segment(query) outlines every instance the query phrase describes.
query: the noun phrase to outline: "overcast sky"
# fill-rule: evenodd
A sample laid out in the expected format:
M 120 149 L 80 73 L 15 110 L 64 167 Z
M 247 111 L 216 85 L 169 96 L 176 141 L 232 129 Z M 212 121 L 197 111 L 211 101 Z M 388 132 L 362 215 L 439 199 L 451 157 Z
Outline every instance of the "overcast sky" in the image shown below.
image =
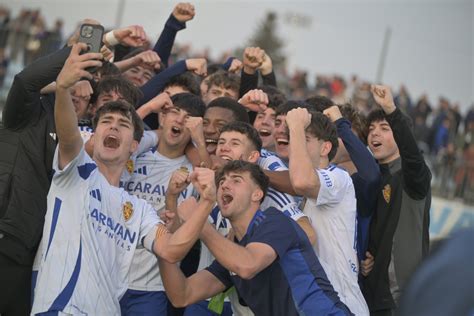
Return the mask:
M 392 31 L 384 73 L 383 81 L 398 90 L 399 84 L 404 83 L 415 98 L 426 91 L 434 104 L 441 94 L 454 102 L 458 102 L 465 111 L 474 101 L 473 63 L 474 41 L 474 5 L 472 0 L 414 0 L 410 1 L 384 0 L 362 1 L 355 0 L 307 1 L 216 1 L 194 1 L 197 15 L 177 37 L 177 43 L 191 42 L 196 49 L 210 48 L 213 56 L 217 56 L 223 51 L 234 48 L 249 39 L 268 11 L 275 11 L 279 17 L 278 30 L 280 37 L 286 41 L 285 51 L 289 59 L 290 68 L 308 69 L 311 79 L 315 73 L 330 74 L 341 74 L 347 78 L 354 73 L 365 79 L 374 81 L 386 27 L 390 27 Z M 40 8 L 47 19 L 48 25 L 52 24 L 54 19 L 60 17 L 65 20 L 66 33 L 70 33 L 81 18 L 90 17 L 100 20 L 106 27 L 114 26 L 117 16 L 118 0 L 1 0 L 16 14 L 21 7 Z M 141 24 L 152 38 L 156 38 L 173 7 L 179 1 L 137 0 L 126 0 L 122 25 Z M 297 16 L 308 23 L 303 26 L 288 22 L 288 16 Z

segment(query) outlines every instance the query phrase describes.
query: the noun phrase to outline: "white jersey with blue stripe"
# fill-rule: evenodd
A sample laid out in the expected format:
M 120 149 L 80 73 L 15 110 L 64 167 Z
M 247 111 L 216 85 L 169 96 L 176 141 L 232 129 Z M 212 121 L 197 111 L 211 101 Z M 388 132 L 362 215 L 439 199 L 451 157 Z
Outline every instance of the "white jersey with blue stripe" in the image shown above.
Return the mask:
M 281 211 L 286 215 L 296 221 L 302 217 L 306 217 L 300 209 L 295 199 L 292 195 L 281 192 L 269 186 L 265 198 L 260 207 L 263 210 L 273 207 Z M 276 171 L 287 171 L 288 169 L 279 157 L 275 154 L 265 149 L 261 149 L 260 157 L 257 163 L 261 168 L 265 170 Z
M 324 169 L 317 169 L 316 173 L 321 183 L 317 199 L 308 198 L 303 211 L 310 219 L 313 227 L 317 233 L 317 239 L 313 247 L 333 287 L 337 291 L 342 302 L 346 304 L 355 315 L 369 315 L 368 307 L 358 285 L 358 262 L 356 250 L 356 200 L 354 187 L 350 174 L 334 165 L 330 165 Z
M 163 211 L 165 207 L 165 196 L 169 181 L 173 172 L 182 167 L 186 167 L 191 173 L 192 169 L 192 165 L 185 155 L 174 159 L 167 158 L 154 149 L 153 149 L 132 158 L 133 171 L 122 183 L 124 189 L 130 193 L 146 200 L 154 207 L 157 213 Z M 164 289 L 159 270 L 157 257 L 143 249 L 137 248 L 135 253 L 129 275 L 129 289 L 145 291 L 164 291 Z M 179 195 L 178 203 L 187 198 L 196 195 L 191 184 Z
M 151 206 L 144 201 L 129 194 L 121 188 L 111 186 L 105 177 L 100 173 L 96 164 L 82 149 L 78 156 L 61 171 L 58 166 L 58 152 L 56 151 L 53 167 L 54 173 L 48 197 L 48 208 L 45 218 L 42 245 L 37 255 L 37 261 L 39 268 L 33 303 L 32 314 L 57 311 L 75 315 L 120 315 L 119 300 L 127 290 L 127 277 L 135 249 L 147 234 L 155 231 L 155 227 L 161 222 Z

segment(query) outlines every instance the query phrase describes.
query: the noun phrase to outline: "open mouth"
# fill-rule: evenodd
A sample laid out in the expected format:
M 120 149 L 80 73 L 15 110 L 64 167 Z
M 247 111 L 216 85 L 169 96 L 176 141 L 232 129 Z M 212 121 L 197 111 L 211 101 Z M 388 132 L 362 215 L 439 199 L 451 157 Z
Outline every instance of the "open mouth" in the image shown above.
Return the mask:
M 103 142 L 104 146 L 104 147 L 114 149 L 118 148 L 120 146 L 120 142 L 118 138 L 117 137 L 113 135 L 108 135 L 110 136 L 106 136 Z
M 173 136 L 178 136 L 180 135 L 182 131 L 181 128 L 174 126 L 171 128 L 171 132 Z
M 230 204 L 233 200 L 233 196 L 227 193 L 224 193 L 221 198 L 223 206 L 226 206 Z
M 382 144 L 380 142 L 376 141 L 372 141 L 371 144 L 374 148 L 377 148 L 381 146 Z
M 206 148 L 208 152 L 213 154 L 216 150 L 217 146 L 217 139 L 209 139 L 209 138 L 205 140 L 206 144 Z
M 265 137 L 267 137 L 271 135 L 271 131 L 267 129 L 260 129 L 259 132 L 260 136 Z
M 289 144 L 289 140 L 285 138 L 277 138 L 276 141 L 277 144 L 281 146 L 287 146 Z
M 225 155 L 221 155 L 220 158 L 228 161 L 233 161 L 234 159 L 232 157 Z

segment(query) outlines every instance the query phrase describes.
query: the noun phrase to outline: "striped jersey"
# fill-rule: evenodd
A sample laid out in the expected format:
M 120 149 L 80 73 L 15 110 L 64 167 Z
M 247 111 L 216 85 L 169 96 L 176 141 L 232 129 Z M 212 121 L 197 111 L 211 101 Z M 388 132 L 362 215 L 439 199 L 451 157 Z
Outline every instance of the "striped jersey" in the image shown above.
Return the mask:
M 261 209 L 265 210 L 270 207 L 274 207 L 282 212 L 291 218 L 296 221 L 300 218 L 305 216 L 298 206 L 298 205 L 294 197 L 288 194 L 278 191 L 270 186 L 266 193 L 265 198 L 261 205 Z M 279 157 L 275 154 L 263 148 L 261 151 L 260 157 L 257 163 L 263 170 L 278 171 L 287 171 L 288 169 Z

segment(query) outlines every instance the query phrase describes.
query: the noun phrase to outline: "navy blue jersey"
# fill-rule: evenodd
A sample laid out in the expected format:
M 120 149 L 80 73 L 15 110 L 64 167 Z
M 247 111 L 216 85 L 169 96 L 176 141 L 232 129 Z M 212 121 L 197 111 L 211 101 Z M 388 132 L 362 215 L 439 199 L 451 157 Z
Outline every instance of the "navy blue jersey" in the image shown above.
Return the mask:
M 352 315 L 346 306 L 342 303 L 334 290 L 317 258 L 305 233 L 297 224 L 275 208 L 269 208 L 265 212 L 257 211 L 249 226 L 246 234 L 239 243 L 243 247 L 252 242 L 265 243 L 274 249 L 278 256 L 276 260 L 250 280 L 243 279 L 231 272 L 215 261 L 207 269 L 227 287 L 235 286 L 239 295 L 256 315 L 280 315 L 284 316 L 295 315 Z

